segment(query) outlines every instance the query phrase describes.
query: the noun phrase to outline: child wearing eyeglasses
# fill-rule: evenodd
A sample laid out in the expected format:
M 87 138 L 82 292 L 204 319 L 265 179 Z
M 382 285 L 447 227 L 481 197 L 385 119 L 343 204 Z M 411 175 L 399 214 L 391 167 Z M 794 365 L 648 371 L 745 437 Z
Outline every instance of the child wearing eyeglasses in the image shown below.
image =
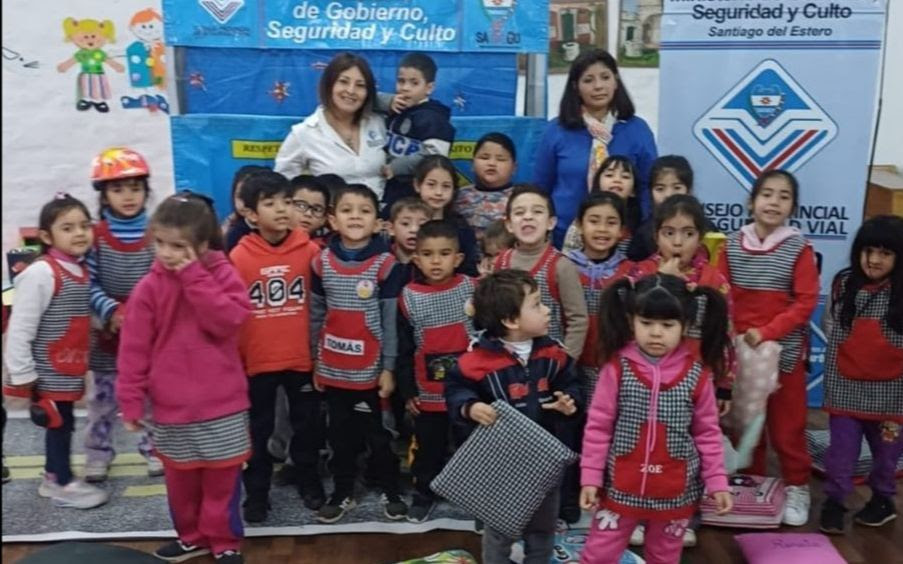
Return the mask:
M 325 246 L 325 239 L 329 232 L 326 217 L 329 205 L 329 188 L 315 176 L 303 174 L 291 179 L 290 184 L 291 188 L 290 192 L 292 203 L 292 227 L 299 227 L 306 231 L 312 240 L 318 244 L 321 248 Z

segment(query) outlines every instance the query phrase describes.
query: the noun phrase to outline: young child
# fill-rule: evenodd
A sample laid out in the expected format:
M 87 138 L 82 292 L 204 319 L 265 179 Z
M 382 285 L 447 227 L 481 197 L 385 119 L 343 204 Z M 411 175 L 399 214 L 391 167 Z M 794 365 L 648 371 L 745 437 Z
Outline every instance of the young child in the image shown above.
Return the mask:
M 678 562 L 685 529 L 705 490 L 716 499 L 719 515 L 728 512 L 733 505 L 723 461 L 722 439 L 712 385 L 705 366 L 719 364 L 727 344 L 727 305 L 719 293 L 700 285 L 690 292 L 684 279 L 665 274 L 646 277 L 634 283 L 625 278 L 613 284 L 603 293 L 600 310 L 602 314 L 599 347 L 605 363 L 587 416 L 581 460 L 581 508 L 597 509 L 580 562 L 616 562 L 627 546 L 629 537 L 640 520 L 648 520 L 644 557 L 651 562 Z M 702 361 L 690 352 L 683 339 L 684 328 L 695 318 L 699 296 L 707 301 L 703 326 Z
M 300 175 L 290 180 L 292 202 L 293 228 L 299 227 L 306 232 L 312 242 L 321 248 L 325 246 L 325 241 L 329 234 L 326 224 L 326 215 L 329 199 L 329 191 L 325 184 L 316 177 L 309 175 Z M 284 388 L 278 387 L 276 393 L 276 401 L 274 430 L 267 444 L 269 452 L 278 460 L 283 460 L 284 464 L 273 476 L 273 482 L 277 485 L 297 484 L 299 476 L 290 455 L 289 450 L 293 434 L 288 401 Z M 318 439 L 325 440 L 321 429 L 310 431 L 317 434 Z M 316 501 L 309 499 L 315 506 Z
M 444 394 L 444 382 L 460 355 L 466 351 L 474 331 L 472 321 L 473 310 L 472 300 L 475 284 L 472 278 L 454 273 L 464 258 L 460 251 L 456 225 L 444 220 L 431 220 L 423 225 L 417 234 L 415 262 L 422 276 L 423 282 L 411 282 L 403 289 L 399 303 L 399 351 L 397 374 L 399 390 L 414 421 L 416 444 L 412 467 L 415 491 L 407 517 L 408 521 L 418 523 L 427 520 L 435 505 L 435 496 L 428 486 L 444 466 L 448 451 L 449 423 Z
M 354 485 L 357 472 L 356 459 L 360 437 L 364 437 L 371 451 L 370 462 L 373 475 L 380 484 L 385 517 L 394 520 L 403 519 L 408 508 L 400 497 L 398 460 L 390 448 L 391 434 L 382 424 L 381 399 L 390 397 L 395 385 L 393 374 L 397 355 L 397 299 L 403 285 L 402 274 L 383 240 L 373 235 L 379 230 L 378 212 L 379 204 L 374 193 L 364 185 L 352 184 L 337 190 L 329 218 L 336 235 L 330 238 L 328 245 L 313 261 L 310 303 L 311 348 L 318 350 L 314 381 L 318 389 L 325 392 L 329 416 L 329 439 L 333 450 L 332 467 L 334 479 L 334 490 L 316 518 L 323 523 L 335 523 L 355 506 Z
M 299 490 L 306 508 L 317 510 L 323 505 L 325 498 L 318 470 L 320 440 L 317 435 L 320 395 L 313 388 L 307 299 L 310 289 L 310 263 L 320 249 L 302 228 L 291 229 L 292 201 L 290 184 L 281 174 L 270 171 L 257 173 L 245 180 L 240 193 L 248 218 L 256 226 L 256 230 L 242 238 L 229 256 L 246 288 L 254 313 L 241 329 L 239 348 L 249 383 L 252 456 L 242 474 L 247 497 L 243 507 L 246 522 L 262 522 L 267 516 L 273 466 L 267 446 L 274 429 L 277 390 L 281 388 L 288 399 L 289 417 L 293 432 L 288 448 L 294 465 L 298 470 Z
M 314 175 L 298 175 L 290 181 L 293 218 L 292 227 L 299 227 L 309 235 L 310 239 L 314 241 L 321 247 L 325 246 L 325 239 L 328 234 L 328 229 L 326 225 L 326 215 L 329 204 L 329 191 L 325 184 L 319 181 Z
M 432 211 L 431 219 L 447 219 L 457 227 L 461 251 L 464 255 L 464 259 L 459 268 L 460 272 L 472 276 L 477 276 L 477 245 L 475 233 L 465 218 L 454 209 L 454 205 L 457 188 L 457 173 L 451 161 L 446 157 L 438 155 L 431 155 L 423 159 L 416 168 L 414 178 L 414 189 L 423 201 L 429 206 Z
M 405 283 L 413 281 L 415 266 L 413 261 L 416 251 L 417 234 L 421 226 L 431 219 L 433 211 L 423 200 L 417 197 L 405 197 L 395 201 L 390 210 L 387 232 L 391 239 L 391 249 L 404 273 L 403 278 Z
M 243 531 L 239 511 L 241 466 L 252 454 L 248 426 L 248 386 L 239 354 L 239 331 L 251 310 L 245 287 L 221 250 L 221 235 L 211 200 L 183 191 L 164 200 L 153 214 L 150 227 L 156 247 L 156 259 L 149 274 L 140 281 L 130 297 L 130 311 L 124 322 L 119 352 L 116 391 L 126 429 L 134 432 L 147 425 L 154 428 L 155 449 L 164 466 L 168 502 L 178 540 L 162 545 L 154 554 L 160 559 L 177 562 L 212 552 L 221 564 L 237 564 L 244 561 L 239 551 Z M 144 421 L 146 402 L 151 406 L 152 423 Z
M 754 221 L 728 237 L 717 266 L 729 281 L 734 308 L 735 330 L 753 348 L 768 339 L 781 343 L 779 387 L 768 399 L 765 424 L 768 442 L 776 449 L 787 494 L 783 523 L 795 526 L 804 525 L 808 519 L 810 496 L 808 484 L 811 473 L 811 463 L 804 434 L 806 423 L 806 363 L 808 346 L 808 322 L 818 298 L 819 282 L 813 249 L 798 230 L 784 225 L 799 202 L 799 188 L 795 176 L 783 170 L 771 170 L 762 174 L 753 185 L 748 206 Z M 754 454 L 749 473 L 765 475 L 766 432 Z
M 432 58 L 425 53 L 413 52 L 405 55 L 400 61 L 397 73 L 396 89 L 391 112 L 387 120 L 387 142 L 386 146 L 389 162 L 384 168 L 384 174 L 388 180 L 383 201 L 387 210 L 399 198 L 413 196 L 413 178 L 414 172 L 421 159 L 428 155 L 448 155 L 456 132 L 450 121 L 450 108 L 439 102 L 429 98 L 435 87 L 437 68 Z
M 591 193 L 577 210 L 576 225 L 582 239 L 581 250 L 567 251 L 566 256 L 577 266 L 586 301 L 588 318 L 586 340 L 577 364 L 585 398 L 591 398 L 594 392 L 600 368 L 598 345 L 598 329 L 599 307 L 602 291 L 610 284 L 628 275 L 634 266 L 618 248 L 624 227 L 625 205 L 624 200 L 613 192 L 604 191 Z
M 607 191 L 617 194 L 625 203 L 625 217 L 621 237 L 618 242 L 619 250 L 625 253 L 631 242 L 633 232 L 638 228 L 640 217 L 640 208 L 635 192 L 636 169 L 631 160 L 622 156 L 613 155 L 608 157 L 602 164 L 593 179 L 593 183 L 590 194 L 601 191 Z M 577 223 L 576 219 L 567 230 L 562 248 L 563 252 L 580 249 L 583 242 L 577 228 Z
M 600 367 L 597 348 L 599 304 L 602 290 L 611 283 L 627 275 L 632 266 L 618 246 L 624 230 L 625 202 L 619 194 L 605 191 L 591 193 L 578 209 L 575 225 L 582 240 L 580 248 L 565 253 L 578 268 L 588 312 L 587 333 L 582 353 L 577 362 L 577 369 L 584 397 L 591 398 L 597 381 Z M 567 469 L 563 481 L 561 519 L 570 524 L 577 522 L 581 515 L 579 504 L 579 468 L 575 465 Z M 563 441 L 575 451 L 580 452 L 582 440 L 583 420 L 562 430 Z
M 272 170 L 258 165 L 244 165 L 236 171 L 232 181 L 231 192 L 233 211 L 224 222 L 222 228 L 224 236 L 225 253 L 230 252 L 242 237 L 251 232 L 254 226 L 250 224 L 245 216 L 246 211 L 240 197 L 240 189 L 245 179 L 252 174 Z
M 503 251 L 513 248 L 516 242 L 513 236 L 507 229 L 504 219 L 498 219 L 488 224 L 479 241 L 481 257 L 478 267 L 479 273 L 481 277 L 488 275 L 493 271 L 493 265 L 496 258 Z
M 501 270 L 493 273 L 481 280 L 474 293 L 474 328 L 483 331 L 478 342 L 462 355 L 446 380 L 445 394 L 449 416 L 459 430 L 468 434 L 476 424 L 487 426 L 495 422 L 497 414 L 490 404 L 497 400 L 507 401 L 532 420 L 554 433 L 562 418 L 573 418 L 581 404 L 581 397 L 572 359 L 559 343 L 547 336 L 551 321 L 549 308 L 542 303 L 539 286 L 526 272 L 518 270 Z M 553 555 L 556 520 L 559 509 L 559 488 L 552 487 L 523 532 L 525 562 L 549 562 Z M 487 564 L 508 564 L 513 540 L 487 526 L 482 539 L 482 563 Z
M 655 207 L 653 220 L 655 237 L 658 251 L 649 258 L 636 264 L 629 274 L 634 279 L 657 273 L 669 274 L 681 277 L 690 283 L 710 288 L 720 293 L 727 303 L 730 335 L 733 310 L 729 282 L 724 274 L 708 263 L 707 255 L 701 243 L 708 226 L 702 206 L 696 198 L 690 195 L 676 194 Z M 723 364 L 724 370 L 714 370 L 717 401 L 720 415 L 725 415 L 730 407 L 735 370 L 733 350 L 729 344 Z M 687 345 L 695 354 L 699 354 L 702 331 L 698 321 L 705 316 L 705 300 L 698 304 L 698 318 L 690 323 L 687 330 Z
M 677 155 L 665 155 L 657 158 L 653 163 L 650 174 L 650 183 L 653 211 L 670 196 L 676 194 L 692 194 L 694 174 L 689 162 L 685 157 Z M 654 219 L 651 217 L 638 226 L 627 250 L 628 258 L 636 262 L 645 260 L 655 253 L 657 247 L 654 224 Z
M 5 358 L 8 379 L 3 394 L 33 399 L 32 407 L 44 413 L 44 421 L 34 421 L 45 428 L 45 473 L 37 495 L 51 499 L 56 506 L 88 509 L 104 504 L 109 498 L 108 492 L 76 479 L 73 475 L 70 460 L 72 435 L 74 431 L 74 404 L 84 393 L 90 342 L 89 274 L 82 260 L 91 247 L 93 238 L 90 213 L 82 202 L 66 194 L 60 194 L 42 207 L 39 218 L 39 234 L 43 254 L 15 278 L 16 304 L 10 315 Z
M 556 223 L 554 206 L 548 194 L 539 187 L 527 184 L 515 186 L 506 206 L 506 226 L 517 242 L 515 248 L 503 252 L 498 256 L 494 265 L 495 270 L 514 268 L 527 271 L 536 281 L 541 293 L 543 304 L 550 309 L 549 337 L 563 343 L 570 356 L 575 359 L 581 356 L 587 330 L 587 309 L 577 267 L 561 255 L 549 242 L 549 236 Z
M 100 482 L 106 480 L 111 462 L 115 456 L 113 445 L 113 430 L 117 418 L 118 406 L 115 400 L 116 356 L 120 329 L 127 307 L 128 297 L 135 285 L 150 269 L 155 252 L 146 234 L 149 167 L 141 154 L 127 148 L 109 148 L 95 157 L 92 164 L 92 184 L 99 193 L 101 221 L 94 227 L 94 244 L 85 261 L 91 277 L 91 310 L 101 327 L 92 331 L 92 345 L 89 362 L 94 384 L 91 396 L 87 401 L 88 421 L 85 437 L 86 458 L 84 476 L 86 482 Z M 138 450 L 147 461 L 149 476 L 163 475 L 162 463 L 152 453 L 152 443 L 145 432 L 139 443 Z
M 491 223 L 504 217 L 507 202 L 512 190 L 512 179 L 516 169 L 516 149 L 512 140 L 505 133 L 491 132 L 479 138 L 474 147 L 472 164 L 475 181 L 473 185 L 464 186 L 459 190 L 454 208 L 470 223 L 478 240 L 482 239 L 485 231 Z
M 863 435 L 868 439 L 873 461 L 869 481 L 873 497 L 854 517 L 855 522 L 869 526 L 880 526 L 896 518 L 897 514 L 893 499 L 896 494 L 895 470 L 903 452 L 903 435 L 900 430 L 903 419 L 903 246 L 903 218 L 884 215 L 872 218 L 862 224 L 853 242 L 849 267 L 838 273 L 833 282 L 829 310 L 825 314 L 828 343 L 825 367 L 825 392 L 824 409 L 829 412 L 830 443 L 825 460 L 827 479 L 824 488 L 827 498 L 822 508 L 820 528 L 823 532 L 839 534 L 844 531 L 844 500 L 853 490 L 853 468 L 858 459 Z

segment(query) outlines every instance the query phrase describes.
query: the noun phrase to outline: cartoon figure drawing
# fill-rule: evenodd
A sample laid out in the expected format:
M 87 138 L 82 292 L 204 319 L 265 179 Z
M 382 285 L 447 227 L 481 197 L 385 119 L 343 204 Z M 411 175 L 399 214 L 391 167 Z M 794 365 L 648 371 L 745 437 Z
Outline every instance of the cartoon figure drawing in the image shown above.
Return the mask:
M 81 65 L 77 83 L 77 95 L 76 110 L 86 111 L 93 105 L 98 112 L 105 113 L 110 110 L 106 102 L 110 97 L 110 86 L 104 71 L 104 64 L 108 65 L 117 72 L 122 72 L 126 69 L 119 62 L 112 60 L 102 48 L 105 44 L 115 42 L 115 34 L 113 22 L 109 20 L 100 21 L 92 19 L 77 20 L 71 17 L 64 20 L 63 25 L 65 41 L 72 41 L 79 49 L 74 56 L 56 66 L 59 72 L 64 73 L 77 64 Z
M 138 40 L 130 44 L 126 50 L 129 80 L 132 87 L 144 89 L 156 88 L 163 92 L 166 86 L 165 51 L 163 41 L 163 20 L 161 15 L 150 7 L 136 13 L 130 20 L 129 28 Z M 159 94 L 147 93 L 138 97 L 121 96 L 122 108 L 146 108 L 152 112 L 158 109 L 168 113 L 169 107 L 165 97 Z

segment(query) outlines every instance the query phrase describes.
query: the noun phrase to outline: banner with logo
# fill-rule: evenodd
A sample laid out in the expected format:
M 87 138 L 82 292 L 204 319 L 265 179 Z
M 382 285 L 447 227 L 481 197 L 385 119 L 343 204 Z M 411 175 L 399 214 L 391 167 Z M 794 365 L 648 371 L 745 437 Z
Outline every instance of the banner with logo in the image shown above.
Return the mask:
M 371 50 L 375 49 L 447 51 L 545 52 L 548 46 L 548 0 L 163 0 L 167 44 L 183 46 Z
M 801 190 L 799 206 L 790 221 L 815 245 L 824 294 L 834 274 L 847 264 L 849 247 L 861 221 L 875 111 L 886 3 L 882 0 L 751 2 L 747 0 L 665 0 L 662 24 L 659 154 L 678 153 L 687 157 L 695 170 L 695 188 L 710 219 L 724 232 L 734 232 L 747 222 L 749 191 L 756 177 L 766 170 L 778 168 L 791 171 L 799 179 Z M 810 403 L 820 402 L 821 369 L 815 368 L 810 376 Z M 824 349 L 823 334 L 814 331 L 813 362 Z
M 229 192 L 234 173 L 242 166 L 250 164 L 271 166 L 281 144 L 291 128 L 300 118 L 270 116 L 228 115 L 195 115 L 172 116 L 171 123 L 176 190 L 190 189 L 213 196 L 219 217 L 226 217 L 233 209 Z M 473 183 L 472 158 L 475 142 L 484 134 L 493 131 L 504 131 L 514 142 L 520 154 L 532 156 L 547 125 L 546 119 L 533 118 L 493 116 L 495 117 L 461 117 L 451 120 L 457 132 L 449 155 L 459 172 L 460 185 Z M 515 181 L 529 181 L 533 178 L 532 162 L 526 158 L 519 161 Z
M 250 114 L 296 116 L 311 114 L 318 104 L 317 85 L 324 69 L 337 51 L 270 49 L 223 49 L 185 48 L 179 83 L 184 94 L 180 109 L 182 113 Z M 479 55 L 479 64 L 474 64 L 473 53 L 435 52 L 430 54 L 437 66 L 436 87 L 431 97 L 449 106 L 455 116 L 494 115 L 514 115 L 517 75 L 517 55 L 509 53 L 485 53 Z M 363 53 L 374 74 L 378 91 L 394 92 L 397 66 L 404 53 L 396 51 L 371 51 Z

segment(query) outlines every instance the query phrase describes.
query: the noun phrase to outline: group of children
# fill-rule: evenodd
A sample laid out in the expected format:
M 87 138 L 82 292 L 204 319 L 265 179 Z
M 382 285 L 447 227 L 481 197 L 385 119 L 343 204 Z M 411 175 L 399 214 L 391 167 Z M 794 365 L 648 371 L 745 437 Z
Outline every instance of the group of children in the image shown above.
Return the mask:
M 139 154 L 126 149 L 107 150 L 95 160 L 93 180 L 100 197 L 100 221 L 93 225 L 87 207 L 64 193 L 43 206 L 38 227 L 45 253 L 19 276 L 5 359 L 9 377 L 5 392 L 31 398 L 33 419 L 46 427 L 46 472 L 38 493 L 62 507 L 91 508 L 108 501 L 107 491 L 87 483 L 105 480 L 113 455 L 111 430 L 118 411 L 129 431 L 139 431 L 150 474 L 163 473 L 178 540 L 158 548 L 157 557 L 174 562 L 212 552 L 221 563 L 241 562 L 241 487 L 245 522 L 261 522 L 267 518 L 273 463 L 268 446 L 280 419 L 290 428 L 285 441 L 302 503 L 323 523 L 336 523 L 355 507 L 360 455 L 366 455 L 368 483 L 379 491 L 387 520 L 426 521 L 438 501 L 428 485 L 474 426 L 494 423 L 493 401 L 504 400 L 582 453 L 582 462 L 542 502 L 525 533 L 527 561 L 549 561 L 556 518 L 576 522 L 582 509 L 596 511 L 583 562 L 616 562 L 632 535 L 644 530 L 647 561 L 676 562 L 702 495 L 712 495 L 720 513 L 731 509 L 718 416 L 729 411 L 735 366 L 732 341 L 781 343 L 779 387 L 768 402 L 766 433 L 750 471 L 764 475 L 765 442 L 775 447 L 788 491 L 784 523 L 801 526 L 808 520 L 810 463 L 805 444 L 807 326 L 818 295 L 818 275 L 812 246 L 786 223 L 799 201 L 799 186 L 788 171 L 767 171 L 758 178 L 748 199 L 751 221 L 712 255 L 702 240 L 711 227 L 692 191 L 692 171 L 683 157 L 660 157 L 652 174 L 653 217 L 640 218 L 632 163 L 614 155 L 602 164 L 574 222 L 564 254 L 549 243 L 557 218 L 548 193 L 533 185 L 512 185 L 516 150 L 507 135 L 491 132 L 477 142 L 474 153 L 475 184 L 458 190 L 456 170 L 444 155 L 426 155 L 413 165 L 413 190 L 388 206 L 387 223 L 380 220 L 381 204 L 371 190 L 333 175 L 285 177 L 264 167 L 245 167 L 236 174 L 232 194 L 236 212 L 221 229 L 209 199 L 187 191 L 169 197 L 148 217 L 149 169 Z M 901 452 L 903 337 L 903 219 L 885 216 L 866 221 L 854 242 L 850 265 L 832 285 L 826 390 L 832 438 L 822 529 L 842 532 L 844 504 L 862 434 L 870 441 L 875 462 L 872 501 L 856 515 L 859 522 L 877 526 L 895 517 L 893 467 Z M 385 413 L 394 400 L 398 417 L 413 420 L 413 496 L 407 505 Z M 73 403 L 83 395 L 87 369 L 95 375 L 86 445 L 85 483 L 73 476 L 69 460 L 74 423 Z M 483 536 L 483 562 L 507 562 L 512 541 L 489 526 Z M 333 489 L 324 490 L 320 453 L 328 445 Z

